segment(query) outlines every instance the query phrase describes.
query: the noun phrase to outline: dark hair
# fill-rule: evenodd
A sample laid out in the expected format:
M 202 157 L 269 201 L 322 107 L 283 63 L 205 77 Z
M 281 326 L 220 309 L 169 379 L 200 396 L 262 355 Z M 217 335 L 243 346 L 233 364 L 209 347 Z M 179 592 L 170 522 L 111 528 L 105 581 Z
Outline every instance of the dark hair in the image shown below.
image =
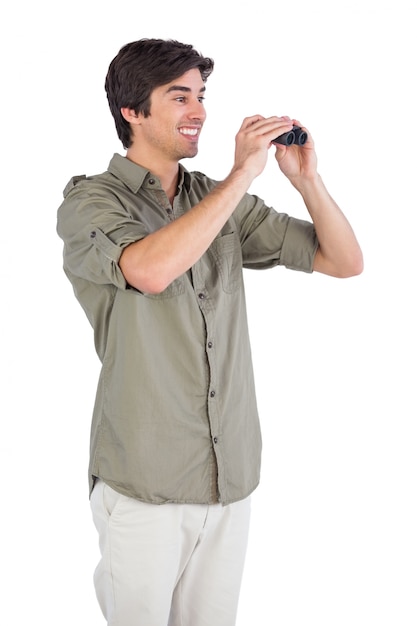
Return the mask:
M 136 114 L 141 113 L 146 117 L 150 115 L 150 98 L 153 90 L 178 78 L 188 71 L 195 68 L 199 69 L 204 83 L 213 70 L 214 64 L 212 59 L 204 57 L 190 45 L 173 40 L 151 39 L 142 39 L 123 46 L 110 64 L 105 82 L 105 88 L 111 112 L 115 121 L 116 129 L 124 148 L 128 148 L 132 144 L 131 129 L 130 125 L 121 114 L 121 108 L 127 107 L 135 110 Z

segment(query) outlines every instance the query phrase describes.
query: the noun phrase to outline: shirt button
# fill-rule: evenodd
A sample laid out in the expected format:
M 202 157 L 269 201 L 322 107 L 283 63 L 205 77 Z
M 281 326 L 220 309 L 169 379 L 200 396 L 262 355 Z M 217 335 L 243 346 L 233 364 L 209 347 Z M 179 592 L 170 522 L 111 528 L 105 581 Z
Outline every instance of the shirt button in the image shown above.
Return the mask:
M 95 238 L 96 236 L 96 231 L 92 231 L 90 234 L 90 238 Z
M 198 295 L 199 299 L 203 300 L 204 298 L 205 300 L 205 294 L 203 293 L 199 293 Z
M 155 179 L 151 178 L 149 180 L 149 184 L 152 185 L 156 184 L 155 183 Z
M 212 398 L 215 397 L 216 393 L 213 389 L 210 393 L 210 397 Z
M 171 208 L 167 208 L 167 212 L 169 215 L 173 213 L 171 212 L 173 212 Z
M 213 344 L 210 340 L 207 345 L 209 346 L 207 347 L 211 349 L 213 345 Z
M 216 445 L 218 443 L 218 439 L 219 438 L 215 437 L 214 436 L 213 441 Z

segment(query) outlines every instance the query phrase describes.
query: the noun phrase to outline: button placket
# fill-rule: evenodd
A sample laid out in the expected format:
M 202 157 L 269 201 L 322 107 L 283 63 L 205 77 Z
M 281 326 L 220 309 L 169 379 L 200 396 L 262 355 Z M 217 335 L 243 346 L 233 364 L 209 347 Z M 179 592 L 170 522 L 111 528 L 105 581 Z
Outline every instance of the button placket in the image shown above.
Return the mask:
M 207 411 L 212 443 L 216 448 L 215 452 L 216 456 L 222 453 L 219 447 L 220 435 L 221 431 L 218 402 L 219 400 L 217 390 L 217 374 L 215 344 L 214 333 L 214 302 L 210 299 L 210 294 L 205 288 L 205 284 L 204 265 L 198 261 L 192 268 L 192 280 L 198 305 L 205 322 L 206 335 L 206 339 L 204 347 L 208 367 L 207 394 Z M 222 463 L 217 459 L 218 467 L 222 467 Z

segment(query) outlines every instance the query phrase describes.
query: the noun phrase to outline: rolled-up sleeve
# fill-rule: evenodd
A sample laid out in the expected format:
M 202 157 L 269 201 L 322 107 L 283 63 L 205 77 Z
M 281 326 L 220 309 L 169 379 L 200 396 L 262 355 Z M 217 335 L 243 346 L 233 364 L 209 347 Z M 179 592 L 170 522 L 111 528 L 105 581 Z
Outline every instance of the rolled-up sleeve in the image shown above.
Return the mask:
M 280 260 L 280 264 L 289 269 L 308 272 L 312 273 L 314 259 L 318 246 L 318 242 L 314 226 L 311 222 L 306 221 L 290 217 L 288 223 L 282 246 Z
M 128 286 L 118 264 L 123 249 L 130 244 L 141 239 L 147 235 L 146 229 L 141 223 L 134 220 L 120 202 L 110 200 L 101 196 L 100 190 L 90 189 L 85 191 L 81 182 L 78 187 L 68 194 L 58 211 L 57 232 L 64 242 L 64 270 L 76 277 L 98 284 L 110 284 L 125 290 Z
M 279 213 L 272 208 L 265 205 L 263 201 L 256 196 L 246 195 L 235 214 L 240 234 L 243 262 L 244 267 L 252 269 L 265 269 L 280 265 L 284 266 L 289 269 L 312 273 L 314 259 L 318 246 L 318 242 L 313 222 L 291 217 L 285 213 Z

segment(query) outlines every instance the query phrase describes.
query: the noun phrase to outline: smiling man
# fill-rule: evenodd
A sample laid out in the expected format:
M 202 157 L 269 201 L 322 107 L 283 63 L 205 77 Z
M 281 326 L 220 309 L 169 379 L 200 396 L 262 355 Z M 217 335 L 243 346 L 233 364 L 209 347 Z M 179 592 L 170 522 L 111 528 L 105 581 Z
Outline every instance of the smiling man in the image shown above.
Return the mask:
M 106 172 L 93 177 L 75 177 L 68 182 L 58 214 L 58 232 L 64 243 L 64 269 L 94 330 L 96 351 L 102 363 L 92 423 L 89 477 L 92 513 L 100 538 L 101 559 L 94 576 L 97 596 L 109 626 L 234 626 L 249 528 L 250 496 L 260 481 L 261 441 L 248 332 L 242 270 L 281 267 L 307 272 L 317 271 L 337 277 L 353 276 L 362 272 L 362 254 L 350 224 L 327 191 L 317 171 L 317 160 L 310 132 L 305 145 L 281 145 L 273 140 L 302 123 L 289 117 L 253 115 L 244 119 L 236 136 L 235 158 L 229 174 L 220 183 L 199 172 L 188 172 L 179 161 L 197 155 L 199 137 L 205 121 L 204 92 L 214 63 L 187 45 L 172 40 L 146 39 L 125 45 L 111 63 L 105 82 L 108 100 L 126 156 L 114 155 Z M 262 173 L 272 149 L 279 168 L 301 195 L 310 219 L 302 220 L 277 212 L 247 191 L 254 179 Z

